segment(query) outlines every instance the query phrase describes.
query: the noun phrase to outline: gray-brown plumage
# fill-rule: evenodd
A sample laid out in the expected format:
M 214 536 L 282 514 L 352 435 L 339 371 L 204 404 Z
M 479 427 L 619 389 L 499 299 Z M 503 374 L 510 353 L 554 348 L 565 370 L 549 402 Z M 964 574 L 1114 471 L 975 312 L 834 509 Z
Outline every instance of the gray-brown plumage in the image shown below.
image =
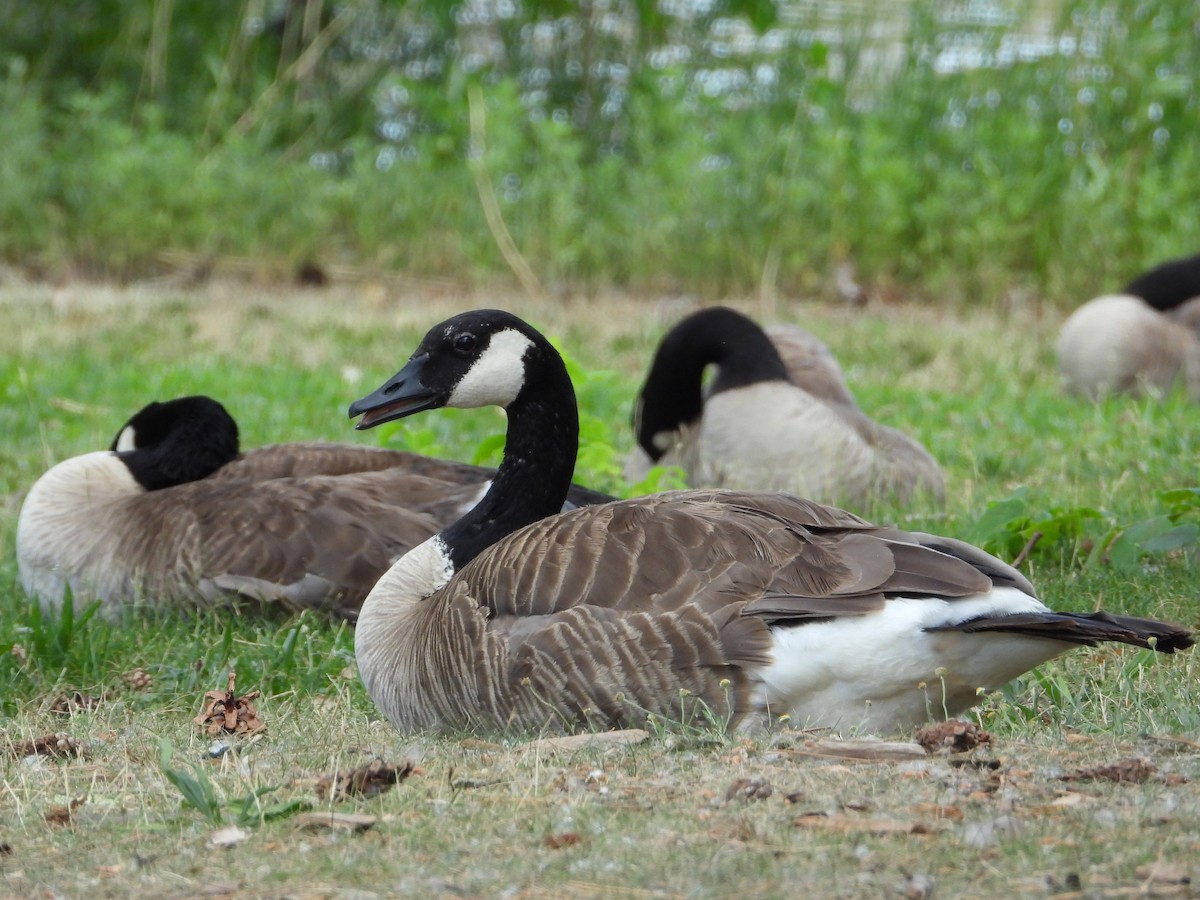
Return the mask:
M 765 330 L 732 309 L 717 307 L 700 310 L 677 324 L 661 341 L 634 410 L 638 444 L 625 466 L 628 481 L 640 481 L 652 465 L 680 465 L 689 485 L 788 491 L 821 501 L 864 507 L 883 499 L 904 503 L 921 494 L 940 502 L 944 494 L 944 478 L 935 460 L 918 442 L 899 431 L 873 421 L 855 402 L 836 359 L 825 344 L 797 325 L 775 325 Z M 707 391 L 702 389 L 704 370 L 711 366 L 717 371 Z
M 1061 378 L 1068 391 L 1095 400 L 1114 393 L 1164 395 L 1181 385 L 1192 401 L 1200 402 L 1200 255 L 1169 261 L 1133 279 L 1120 294 L 1101 296 L 1078 307 L 1062 326 L 1057 346 Z
M 220 404 L 203 396 L 147 405 L 123 427 L 111 448 L 60 462 L 39 479 L 25 499 L 18 522 L 17 549 L 22 585 L 48 609 L 61 605 L 68 584 L 76 605 L 99 599 L 108 614 L 124 606 L 202 606 L 233 598 L 288 610 L 311 608 L 353 619 L 370 588 L 397 558 L 458 518 L 484 493 L 493 470 L 403 452 L 328 443 L 279 444 L 238 453 L 237 425 Z M 603 496 L 575 490 L 579 503 Z
M 1174 313 L 1162 313 L 1153 309 L 1140 298 L 1128 295 L 1113 295 L 1094 299 L 1076 309 L 1062 326 L 1057 347 L 1060 373 L 1067 391 L 1095 400 L 1114 393 L 1163 396 L 1179 385 L 1183 386 L 1192 400 L 1200 402 L 1200 336 Z
M 560 357 L 538 332 L 507 312 L 482 310 L 454 317 L 431 330 L 407 365 L 378 391 L 350 406 L 363 428 L 438 406 L 502 405 L 510 416 L 505 458 L 488 494 L 466 517 L 402 558 L 380 581 L 365 602 L 356 631 L 356 658 L 369 695 L 400 730 L 609 727 L 644 721 L 647 716 L 735 723 L 787 714 L 795 724 L 890 731 L 965 709 L 977 702 L 979 688 L 995 688 L 1072 646 L 1111 640 L 1173 652 L 1193 643 L 1187 629 L 1142 618 L 1050 612 L 1021 573 L 986 553 L 956 540 L 872 525 L 853 514 L 782 494 L 716 490 L 691 490 L 607 503 L 552 516 L 570 480 L 578 432 L 573 391 Z

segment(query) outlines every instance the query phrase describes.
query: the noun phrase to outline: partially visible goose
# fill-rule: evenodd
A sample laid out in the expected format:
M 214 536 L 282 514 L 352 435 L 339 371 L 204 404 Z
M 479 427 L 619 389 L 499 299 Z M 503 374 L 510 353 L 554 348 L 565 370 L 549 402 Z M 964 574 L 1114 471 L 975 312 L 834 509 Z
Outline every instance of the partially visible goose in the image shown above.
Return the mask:
M 1166 262 L 1134 279 L 1122 293 L 1095 298 L 1076 309 L 1062 326 L 1058 343 L 1060 373 L 1067 390 L 1095 400 L 1111 393 L 1163 395 L 1181 383 L 1192 400 L 1200 403 L 1200 255 Z
M 729 308 L 717 307 L 700 310 L 677 324 L 661 341 L 635 406 L 634 426 L 638 443 L 626 466 L 628 480 L 639 481 L 652 464 L 681 465 L 690 486 L 786 491 L 821 501 L 862 508 L 884 498 L 904 503 L 921 493 L 940 502 L 944 494 L 944 480 L 938 464 L 918 442 L 899 431 L 873 421 L 855 402 L 834 356 L 825 344 L 798 326 L 774 326 L 766 332 L 747 317 Z M 702 384 L 707 367 L 717 369 L 707 391 Z
M 752 721 L 787 713 L 794 724 L 893 731 L 976 704 L 978 688 L 994 688 L 1076 645 L 1112 640 L 1171 653 L 1193 644 L 1182 627 L 1123 615 L 1054 613 L 1038 600 L 1025 576 L 996 558 L 960 541 L 870 524 L 850 513 L 781 494 L 696 489 L 602 504 L 556 515 L 571 481 L 579 435 L 575 396 L 562 359 L 541 333 L 507 311 L 481 310 L 458 315 L 432 328 L 405 366 L 377 391 L 350 406 L 360 429 L 436 407 L 504 406 L 509 417 L 503 462 L 487 494 L 469 514 L 405 556 L 382 577 L 363 605 L 356 630 L 356 657 L 371 699 L 399 729 L 609 727 L 640 721 L 648 714 L 692 717 L 703 703 L 717 720 Z
M 122 427 L 110 449 L 68 459 L 52 467 L 30 489 L 19 515 L 16 544 L 21 583 L 47 610 L 59 607 L 69 584 L 76 605 L 100 599 L 107 614 L 123 606 L 200 606 L 232 595 L 289 609 L 315 608 L 353 619 L 370 588 L 397 558 L 455 520 L 481 497 L 494 470 L 402 452 L 330 443 L 293 443 L 267 446 L 240 453 L 237 424 L 220 403 L 205 396 L 191 396 L 145 406 Z M 573 487 L 571 500 L 582 503 L 611 498 Z
M 1140 297 L 1153 308 L 1161 312 L 1172 312 L 1200 297 L 1200 254 L 1167 261 L 1133 279 L 1124 289 L 1123 294 Z

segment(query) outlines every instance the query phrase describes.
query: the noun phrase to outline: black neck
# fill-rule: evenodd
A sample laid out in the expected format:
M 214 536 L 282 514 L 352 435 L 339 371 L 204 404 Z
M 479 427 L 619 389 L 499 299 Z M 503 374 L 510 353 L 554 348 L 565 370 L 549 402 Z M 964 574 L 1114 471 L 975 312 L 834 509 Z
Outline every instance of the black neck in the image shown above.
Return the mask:
M 503 460 L 488 492 L 469 513 L 441 533 L 457 571 L 490 545 L 518 529 L 560 511 L 570 489 L 578 448 L 579 424 L 576 400 L 570 378 L 560 357 L 548 343 L 526 356 L 526 384 L 517 399 L 507 407 L 508 425 Z
M 636 425 L 640 445 L 654 460 L 660 458 L 664 450 L 653 445 L 654 435 L 676 430 L 699 419 L 703 408 L 703 372 L 708 365 L 716 365 L 719 369 L 709 392 L 713 394 L 766 381 L 787 380 L 787 370 L 775 347 L 762 329 L 750 319 L 730 309 L 717 307 L 705 310 L 688 318 L 669 333 L 660 345 L 641 393 Z

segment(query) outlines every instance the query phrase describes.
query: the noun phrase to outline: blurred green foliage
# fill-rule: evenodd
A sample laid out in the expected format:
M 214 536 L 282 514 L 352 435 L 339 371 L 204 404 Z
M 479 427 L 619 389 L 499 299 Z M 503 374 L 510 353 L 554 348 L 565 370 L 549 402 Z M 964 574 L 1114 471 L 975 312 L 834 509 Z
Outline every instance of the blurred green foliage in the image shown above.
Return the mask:
M 469 161 L 479 159 L 517 247 L 547 288 L 621 286 L 647 291 L 832 293 L 838 266 L 851 262 L 862 285 L 946 302 L 983 303 L 1037 296 L 1068 304 L 1119 286 L 1147 265 L 1195 250 L 1200 214 L 1190 186 L 1200 183 L 1199 27 L 1191 0 L 1149 0 L 1131 7 L 1099 0 L 861 7 L 739 0 L 693 5 L 630 0 L 570 4 L 548 0 L 473 5 L 377 0 L 177 3 L 172 0 L 110 0 L 42 5 L 0 0 L 0 255 L 36 273 L 75 272 L 132 278 L 159 270 L 164 249 L 290 265 L 311 261 L 483 281 L 508 270 L 484 215 Z M 469 85 L 483 88 L 484 146 L 470 134 Z

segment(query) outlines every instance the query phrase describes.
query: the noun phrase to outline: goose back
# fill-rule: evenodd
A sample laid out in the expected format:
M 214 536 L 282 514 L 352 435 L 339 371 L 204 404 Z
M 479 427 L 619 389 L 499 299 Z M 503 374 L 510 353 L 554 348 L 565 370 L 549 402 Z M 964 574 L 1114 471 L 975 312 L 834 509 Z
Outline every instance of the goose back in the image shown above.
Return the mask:
M 1200 400 L 1200 339 L 1186 320 L 1193 307 L 1189 304 L 1182 307 L 1183 322 L 1155 310 L 1139 297 L 1128 295 L 1110 295 L 1093 299 L 1076 309 L 1062 325 L 1057 346 L 1060 372 L 1065 388 L 1094 401 L 1112 393 L 1163 395 L 1182 382 L 1192 400 Z
M 98 598 L 107 615 L 127 606 L 200 608 L 229 600 L 262 609 L 314 609 L 352 619 L 381 574 L 403 554 L 457 520 L 483 496 L 495 470 L 400 451 L 318 442 L 271 445 L 238 453 L 236 422 L 211 398 L 179 398 L 166 404 L 150 404 L 122 428 L 110 449 L 62 461 L 45 473 L 26 494 L 18 521 L 17 552 L 22 585 L 47 608 L 57 608 L 68 593 L 78 605 Z M 611 498 L 573 486 L 566 507 Z M 148 427 L 147 409 L 168 425 Z M 136 447 L 131 434 L 140 429 L 142 444 Z
M 822 501 L 864 507 L 884 498 L 903 503 L 923 494 L 940 503 L 944 496 L 944 479 L 938 464 L 919 442 L 899 431 L 871 420 L 856 403 L 834 356 L 824 343 L 799 326 L 777 325 L 764 330 L 738 312 L 719 308 L 704 310 L 684 321 L 662 342 L 639 398 L 639 445 L 626 461 L 626 478 L 631 481 L 641 480 L 653 464 L 681 466 L 689 485 L 787 491 Z M 659 375 L 662 370 L 698 371 L 696 366 L 679 368 L 672 360 L 683 340 L 694 342 L 691 350 L 703 363 L 718 366 L 718 374 L 697 411 L 695 403 L 677 403 Z M 740 373 L 745 356 L 729 357 L 721 346 L 742 341 L 750 358 L 774 357 L 779 368 L 769 376 Z M 655 413 L 668 430 L 652 433 L 643 425 L 648 409 L 676 404 L 674 416 Z M 693 390 L 700 395 L 700 374 L 686 375 L 695 379 Z M 730 322 L 738 322 L 741 330 L 732 330 Z

